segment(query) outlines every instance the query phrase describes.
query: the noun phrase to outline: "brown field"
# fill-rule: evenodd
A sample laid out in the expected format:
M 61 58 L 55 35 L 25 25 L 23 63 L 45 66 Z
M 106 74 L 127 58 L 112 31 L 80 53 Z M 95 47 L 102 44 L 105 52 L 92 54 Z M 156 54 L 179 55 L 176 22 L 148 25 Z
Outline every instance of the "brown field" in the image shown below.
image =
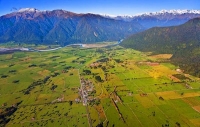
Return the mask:
M 192 108 L 200 113 L 200 105 L 199 106 L 195 106 Z

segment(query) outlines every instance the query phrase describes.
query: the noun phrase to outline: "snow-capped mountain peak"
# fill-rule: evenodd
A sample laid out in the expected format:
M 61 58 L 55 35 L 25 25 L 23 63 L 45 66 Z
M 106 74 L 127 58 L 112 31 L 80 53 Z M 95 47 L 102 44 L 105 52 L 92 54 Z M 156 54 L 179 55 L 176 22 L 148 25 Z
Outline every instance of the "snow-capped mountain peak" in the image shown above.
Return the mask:
M 150 15 L 148 16 L 158 15 L 169 14 L 178 15 L 187 14 L 185 13 L 190 14 L 200 14 L 200 10 L 186 10 L 188 9 L 183 10 L 177 9 L 179 10 L 162 10 L 158 12 L 154 12 L 141 14 L 135 16 Z
M 157 12 L 145 13 L 140 14 L 131 16 L 127 15 L 115 16 L 115 17 L 107 15 L 101 15 L 107 18 L 112 18 L 112 19 L 128 21 L 134 22 L 138 22 L 146 28 L 149 28 L 157 26 L 173 26 L 182 24 L 186 22 L 191 19 L 195 18 L 200 17 L 200 10 L 183 10 L 177 9 L 179 10 L 162 10 Z
M 39 10 L 34 8 L 21 8 L 21 9 L 17 11 L 19 12 L 39 12 Z
M 135 15 L 120 15 L 116 16 L 107 14 L 100 14 L 103 16 L 107 18 L 120 19 L 124 20 L 128 20 L 128 21 L 133 18 L 133 19 L 138 17 L 149 16 L 154 16 L 152 17 L 157 16 L 162 16 L 170 14 L 168 15 L 174 15 L 174 16 L 178 15 L 189 14 L 194 14 L 198 15 L 200 14 L 200 10 L 186 10 L 188 9 L 183 10 L 177 9 L 179 10 L 163 10 L 156 12 L 151 12 L 143 13 Z

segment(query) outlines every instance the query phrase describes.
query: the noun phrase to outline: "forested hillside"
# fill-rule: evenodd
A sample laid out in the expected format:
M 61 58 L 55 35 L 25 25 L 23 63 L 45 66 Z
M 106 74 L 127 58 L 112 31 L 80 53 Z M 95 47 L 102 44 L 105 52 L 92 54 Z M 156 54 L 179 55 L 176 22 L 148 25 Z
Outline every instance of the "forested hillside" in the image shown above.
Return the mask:
M 123 46 L 128 48 L 132 48 L 143 51 L 147 52 L 160 53 L 172 53 L 173 57 L 171 58 L 172 62 L 173 62 L 178 65 L 187 72 L 194 75 L 199 76 L 200 76 L 200 23 L 200 18 L 195 18 L 182 25 L 178 26 L 170 27 L 156 27 L 140 33 L 132 35 L 132 36 L 124 40 L 121 44 Z

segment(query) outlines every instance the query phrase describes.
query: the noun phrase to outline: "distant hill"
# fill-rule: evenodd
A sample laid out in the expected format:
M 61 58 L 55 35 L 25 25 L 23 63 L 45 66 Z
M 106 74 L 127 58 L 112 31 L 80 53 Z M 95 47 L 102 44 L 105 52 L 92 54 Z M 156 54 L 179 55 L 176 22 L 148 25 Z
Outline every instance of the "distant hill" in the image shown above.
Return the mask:
M 0 42 L 2 43 L 10 41 L 20 42 L 27 43 L 50 44 L 59 44 L 63 45 L 71 43 L 85 43 L 105 41 L 110 41 L 122 39 L 132 34 L 143 30 L 143 27 L 139 23 L 133 22 L 127 22 L 103 17 L 99 15 L 91 14 L 78 14 L 62 10 L 44 11 L 40 11 L 36 9 L 32 8 L 26 8 L 0 17 Z
M 186 22 L 191 19 L 195 18 L 200 17 L 200 10 L 162 10 L 158 12 L 146 13 L 135 16 L 122 16 L 110 17 L 110 18 L 127 21 L 132 22 L 137 22 L 139 23 L 147 29 L 154 27 L 174 26 L 180 25 Z M 108 15 L 107 17 L 109 17 Z
M 200 77 L 200 25 L 200 18 L 195 18 L 180 26 L 168 27 L 159 28 L 159 27 L 152 28 L 143 32 L 135 34 L 124 40 L 121 44 L 121 45 L 125 47 L 130 48 L 130 47 L 138 50 L 156 53 L 171 53 L 174 55 L 171 59 L 174 63 L 179 65 L 181 67 L 187 72 L 189 73 Z

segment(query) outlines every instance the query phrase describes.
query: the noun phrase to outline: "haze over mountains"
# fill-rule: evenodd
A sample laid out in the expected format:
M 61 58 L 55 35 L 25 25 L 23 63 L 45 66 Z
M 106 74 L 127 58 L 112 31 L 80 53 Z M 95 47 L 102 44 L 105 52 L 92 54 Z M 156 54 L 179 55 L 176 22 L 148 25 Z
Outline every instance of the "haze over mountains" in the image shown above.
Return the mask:
M 91 43 L 105 41 L 114 41 L 126 38 L 132 34 L 140 32 L 152 27 L 157 26 L 171 26 L 178 25 L 184 23 L 190 19 L 200 16 L 200 11 L 194 10 L 179 10 L 163 11 L 155 13 L 151 13 L 128 17 L 120 16 L 114 17 L 103 16 L 95 14 L 79 14 L 63 10 L 43 11 L 38 10 L 33 8 L 25 8 L 15 12 L 11 13 L 0 17 L 0 43 L 11 41 L 26 43 L 49 44 L 56 44 L 65 45 L 71 43 Z
M 155 27 L 140 33 L 132 35 L 132 36 L 124 40 L 121 44 L 123 46 L 129 48 L 133 48 L 142 51 L 157 53 L 168 53 L 173 54 L 172 61 L 181 67 L 187 72 L 200 77 L 200 24 L 200 18 L 196 18 L 190 20 L 184 24 L 183 25 L 168 27 Z

